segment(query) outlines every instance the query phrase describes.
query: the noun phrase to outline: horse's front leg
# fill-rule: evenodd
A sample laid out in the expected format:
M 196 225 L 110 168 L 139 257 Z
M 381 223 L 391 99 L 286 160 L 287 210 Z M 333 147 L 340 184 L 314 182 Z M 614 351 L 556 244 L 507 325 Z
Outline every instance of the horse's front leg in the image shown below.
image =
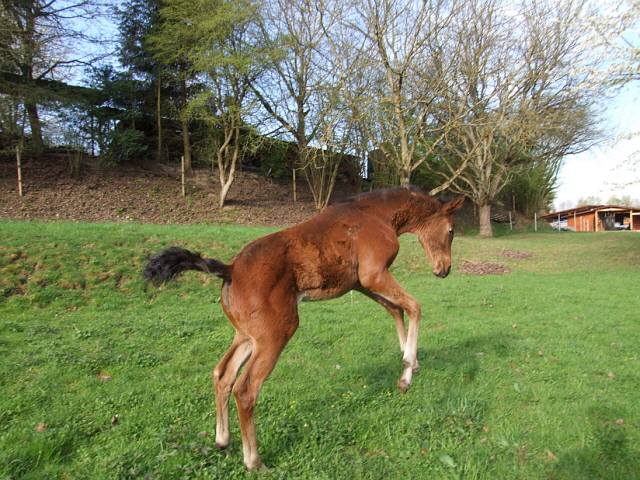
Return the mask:
M 421 309 L 417 300 L 407 293 L 407 299 L 406 303 L 403 307 L 409 318 L 409 325 L 406 345 L 403 356 L 403 371 L 402 375 L 398 381 L 398 389 L 405 394 L 411 383 L 413 373 L 419 370 L 417 358 L 417 350 L 419 327 L 421 316 Z
M 418 369 L 417 356 L 417 347 L 421 310 L 419 302 L 402 287 L 387 270 L 373 275 L 365 276 L 361 275 L 360 282 L 363 287 L 375 296 L 368 295 L 386 307 L 384 303 L 375 297 L 380 297 L 389 304 L 398 306 L 409 316 L 409 326 L 403 352 L 403 371 L 398 383 L 398 388 L 402 393 L 406 392 L 410 385 L 414 371 Z M 387 310 L 394 316 L 399 332 L 400 341 L 402 345 L 402 334 L 397 319 L 397 310 L 393 308 Z
M 403 308 L 389 301 L 385 298 L 361 286 L 355 289 L 375 301 L 384 307 L 394 320 L 397 331 L 401 351 L 404 356 L 407 339 L 407 329 L 405 324 Z M 413 365 L 412 370 L 414 375 L 419 374 L 419 365 L 417 359 L 416 359 Z

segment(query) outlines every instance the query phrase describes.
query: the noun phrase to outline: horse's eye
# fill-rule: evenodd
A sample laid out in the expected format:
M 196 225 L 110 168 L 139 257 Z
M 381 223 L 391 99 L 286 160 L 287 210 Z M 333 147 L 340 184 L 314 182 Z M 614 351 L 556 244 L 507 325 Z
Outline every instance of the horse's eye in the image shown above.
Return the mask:
M 450 236 L 452 236 L 453 238 L 455 231 L 454 233 L 454 229 L 453 228 L 449 228 L 449 232 Z

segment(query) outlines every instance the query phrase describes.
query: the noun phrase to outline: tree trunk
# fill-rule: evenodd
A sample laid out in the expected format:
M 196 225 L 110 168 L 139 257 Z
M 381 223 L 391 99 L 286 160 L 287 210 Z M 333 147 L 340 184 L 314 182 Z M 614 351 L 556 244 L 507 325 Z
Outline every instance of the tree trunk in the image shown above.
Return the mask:
M 156 160 L 161 162 L 162 156 L 162 125 L 161 102 L 161 84 L 159 76 L 157 79 L 158 84 L 157 89 L 157 134 L 158 136 L 157 141 L 157 145 Z
M 32 146 L 33 153 L 37 156 L 43 155 L 44 150 L 44 144 L 42 134 L 42 125 L 39 117 L 37 105 L 35 102 L 26 99 L 24 104 L 28 115 L 31 130 Z
M 222 187 L 220 192 L 219 201 L 219 208 L 223 208 L 225 204 L 229 191 L 234 180 L 234 173 L 231 173 L 227 178 L 226 182 L 220 187 Z
M 479 213 L 479 236 L 485 238 L 489 238 L 493 237 L 491 222 L 491 206 L 489 202 L 478 205 Z
M 235 178 L 235 172 L 240 153 L 240 128 L 236 124 L 232 130 L 225 140 L 223 145 L 218 152 L 218 163 L 220 179 L 221 189 L 219 200 L 219 208 L 223 207 L 232 184 Z M 234 151 L 231 153 L 231 159 L 224 159 L 228 152 L 230 142 Z
M 410 185 L 410 180 L 411 172 L 408 168 L 402 167 L 399 172 L 400 180 L 400 185 L 403 187 L 408 188 Z

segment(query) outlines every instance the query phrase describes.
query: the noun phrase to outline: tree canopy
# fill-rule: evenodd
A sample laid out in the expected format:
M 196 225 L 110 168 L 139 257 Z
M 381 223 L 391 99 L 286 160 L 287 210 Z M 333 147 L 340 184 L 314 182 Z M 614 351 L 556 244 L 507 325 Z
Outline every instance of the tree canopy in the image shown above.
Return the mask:
M 320 209 L 326 205 L 335 179 L 345 162 L 354 162 L 354 172 L 364 167 L 367 151 L 378 185 L 420 183 L 433 193 L 452 192 L 467 195 L 480 209 L 481 235 L 491 235 L 490 209 L 507 190 L 530 212 L 544 209 L 553 199 L 556 176 L 565 155 L 583 150 L 604 138 L 599 115 L 609 86 L 638 80 L 637 32 L 638 4 L 630 1 L 608 6 L 588 2 L 528 0 L 423 0 L 127 0 L 111 11 L 120 35 L 113 36 L 117 61 L 106 65 L 75 48 L 92 34 L 86 22 L 106 7 L 95 0 L 3 2 L 0 8 L 0 123 L 4 137 L 16 130 L 20 110 L 29 121 L 27 130 L 34 155 L 43 151 L 45 135 L 39 110 L 45 106 L 58 110 L 74 105 L 76 127 L 87 131 L 83 138 L 119 162 L 147 158 L 159 161 L 182 154 L 189 170 L 192 160 L 216 167 L 220 177 L 222 206 L 239 164 L 272 148 L 276 139 L 291 143 L 294 153 L 277 169 L 303 168 Z M 92 65 L 92 73 L 79 73 L 88 88 L 67 96 L 69 66 Z

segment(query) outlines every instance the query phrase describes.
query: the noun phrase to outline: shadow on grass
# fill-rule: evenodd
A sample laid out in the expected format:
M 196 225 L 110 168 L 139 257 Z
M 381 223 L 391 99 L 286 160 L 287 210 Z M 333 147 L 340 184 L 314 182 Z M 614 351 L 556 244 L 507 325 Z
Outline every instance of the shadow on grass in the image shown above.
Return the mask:
M 590 447 L 570 450 L 559 457 L 558 462 L 554 470 L 554 478 L 593 478 L 615 480 L 631 480 L 640 478 L 640 458 L 636 449 L 632 448 L 632 442 L 628 437 L 624 425 L 604 425 L 593 429 L 591 436 L 592 441 Z
M 412 444 L 419 453 L 421 443 L 416 438 L 438 438 L 450 435 L 467 438 L 481 431 L 487 400 L 478 395 L 479 389 L 472 386 L 482 368 L 482 356 L 477 355 L 482 349 L 501 356 L 511 355 L 509 335 L 501 336 L 482 334 L 462 339 L 458 345 L 439 348 L 420 348 L 418 354 L 421 370 L 405 397 L 397 392 L 396 385 L 402 370 L 402 359 L 394 344 L 376 355 L 360 356 L 343 369 L 349 372 L 331 377 L 329 381 L 317 379 L 315 392 L 297 404 L 275 403 L 269 406 L 269 411 L 258 412 L 257 419 L 264 461 L 271 465 L 279 464 L 287 458 L 299 458 L 312 452 L 337 452 L 367 443 L 372 435 L 384 440 L 383 429 L 404 432 L 403 439 L 393 439 L 381 449 L 391 452 L 401 443 Z
M 640 457 L 637 444 L 632 437 L 638 426 L 619 417 L 624 417 L 628 420 L 631 415 L 625 406 L 613 402 L 605 404 L 594 404 L 589 410 L 590 433 L 586 437 L 583 448 L 570 450 L 558 456 L 558 461 L 555 467 L 558 478 L 595 478 L 618 479 L 640 479 Z

